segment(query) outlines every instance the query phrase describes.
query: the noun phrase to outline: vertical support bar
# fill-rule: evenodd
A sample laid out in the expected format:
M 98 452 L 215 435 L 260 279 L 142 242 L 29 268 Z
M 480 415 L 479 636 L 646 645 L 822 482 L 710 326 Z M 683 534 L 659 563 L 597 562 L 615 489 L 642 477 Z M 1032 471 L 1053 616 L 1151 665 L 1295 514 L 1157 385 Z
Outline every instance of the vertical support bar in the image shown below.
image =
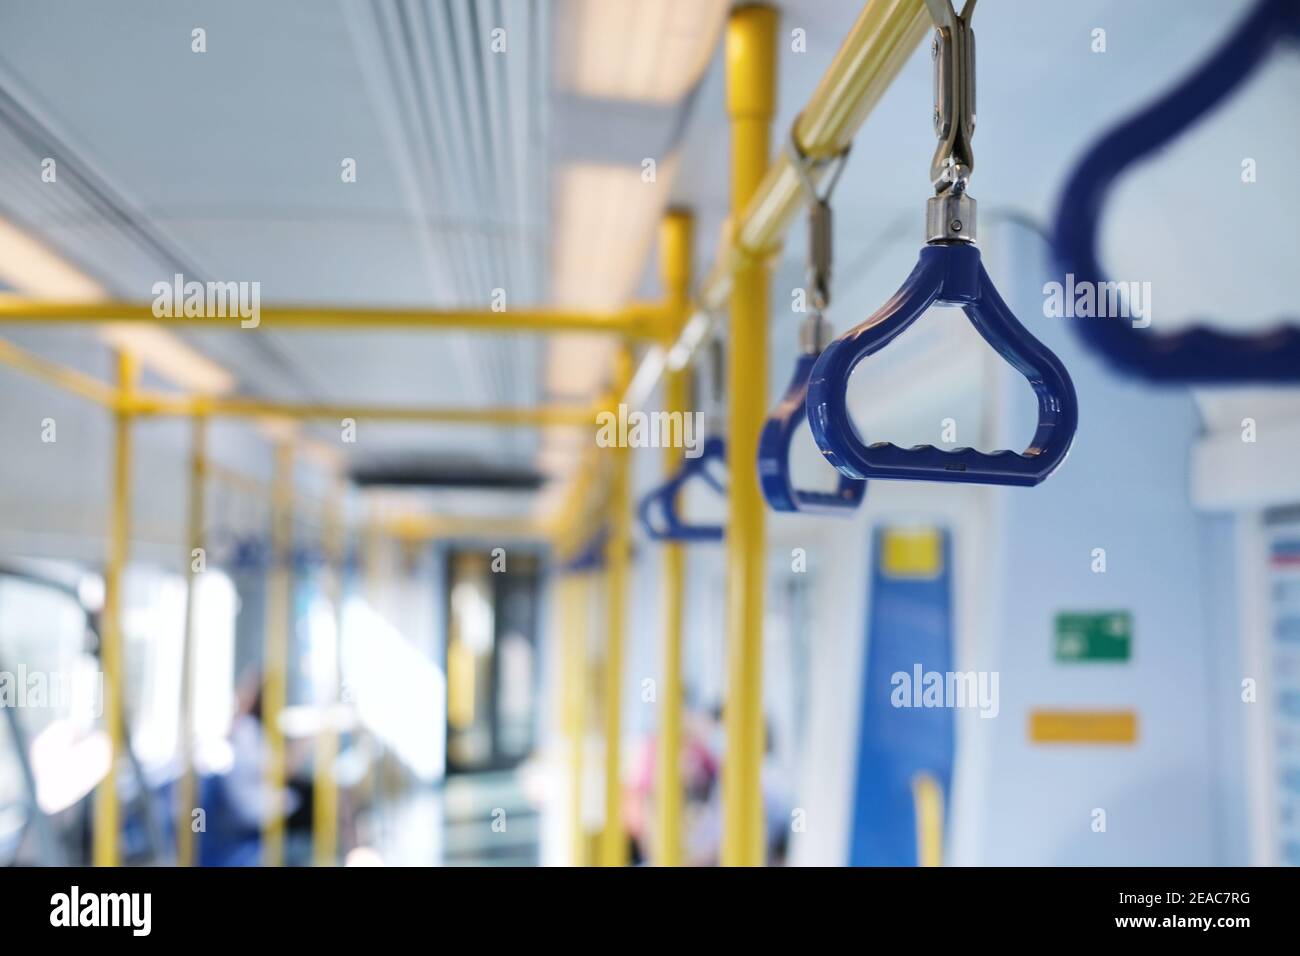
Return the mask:
M 763 806 L 760 775 L 764 749 L 762 694 L 762 633 L 764 610 L 765 509 L 758 482 L 756 466 L 758 438 L 767 407 L 769 265 L 758 257 L 742 259 L 735 270 L 731 295 L 728 370 L 728 435 L 729 506 L 727 530 L 727 698 L 725 708 L 726 753 L 723 770 L 724 827 L 722 854 L 723 865 L 752 866 L 764 863 Z M 775 84 L 777 11 L 767 6 L 749 5 L 732 10 L 726 34 L 726 90 L 732 137 L 732 222 L 740 217 L 766 172 L 769 156 L 770 126 L 775 104 Z
M 600 862 L 602 866 L 622 866 L 627 864 L 627 841 L 622 819 L 621 759 L 622 697 L 626 612 L 631 533 L 630 468 L 629 448 L 615 446 L 608 451 L 613 456 L 608 507 L 609 534 L 606 551 L 608 591 L 604 700 L 605 783 L 604 788 L 605 817 L 600 843 Z M 616 356 L 613 394 L 620 396 L 626 392 L 632 373 L 632 358 L 628 345 L 619 345 Z
M 585 866 L 587 862 L 587 839 L 584 823 L 584 754 L 586 734 L 587 671 L 587 650 L 589 611 L 586 574 L 578 572 L 564 572 L 560 579 L 561 621 L 565 659 L 564 728 L 568 739 L 569 773 L 569 823 L 571 840 L 570 861 L 571 866 Z
M 917 845 L 917 865 L 921 867 L 941 867 L 943 857 L 943 791 L 935 777 L 931 773 L 920 772 L 913 777 L 912 786 Z
M 375 502 L 371 499 L 366 507 L 366 522 L 362 537 L 362 592 L 370 607 L 383 614 L 386 606 L 385 579 L 387 567 L 383 553 L 385 542 L 381 534 L 380 512 Z M 375 810 L 376 832 L 382 832 L 384 806 L 380 793 L 382 781 L 382 763 L 384 759 L 384 744 L 378 737 L 361 727 L 361 732 L 371 758 L 366 762 L 364 778 L 358 789 L 366 792 Z
M 287 701 L 287 674 L 292 618 L 292 508 L 294 451 L 290 442 L 282 441 L 276 445 L 272 500 L 271 562 L 267 583 L 262 705 L 262 718 L 266 744 L 265 788 L 268 805 L 262 828 L 262 861 L 264 866 L 280 866 L 284 863 L 286 766 L 285 743 L 280 721 Z
M 105 598 L 100 640 L 100 663 L 103 674 L 103 719 L 110 745 L 109 770 L 97 789 L 94 806 L 92 861 L 95 866 L 117 866 L 120 862 L 120 816 L 117 786 L 117 765 L 126 745 L 123 697 L 123 581 L 128 559 L 131 516 L 131 437 L 132 416 L 127 401 L 138 380 L 139 366 L 134 357 L 123 350 L 116 353 L 118 406 L 114 414 L 114 457 L 108 554 L 105 578 Z
M 661 708 L 658 739 L 655 845 L 654 860 L 658 866 L 681 866 L 683 847 L 683 790 L 681 772 L 682 708 L 682 652 L 686 553 L 683 544 L 671 541 L 663 546 L 663 643 Z M 691 275 L 693 256 L 692 240 L 693 218 L 688 211 L 671 211 L 662 223 L 660 241 L 662 283 L 671 319 L 664 330 L 663 348 L 671 349 L 689 315 Z M 664 410 L 670 417 L 687 414 L 689 380 L 687 369 L 669 370 L 665 378 Z M 671 477 L 681 465 L 682 450 L 669 446 L 664 457 L 665 475 Z
M 338 751 L 338 729 L 336 721 L 340 699 L 340 662 L 343 616 L 342 612 L 345 566 L 345 534 L 343 512 L 343 488 L 340 482 L 330 496 L 325 515 L 325 545 L 329 569 L 329 596 L 334 614 L 334 642 L 327 660 L 320 664 L 327 698 L 316 702 L 321 716 L 321 724 L 316 735 L 313 768 L 313 861 L 316 866 L 335 866 L 338 858 L 338 792 L 335 768 Z
M 205 542 L 207 415 L 200 413 L 193 416 L 190 468 L 186 594 L 186 614 L 183 634 L 179 733 L 180 743 L 181 775 L 177 787 L 176 842 L 176 861 L 178 866 L 187 867 L 195 865 L 195 842 L 191 816 L 196 804 L 196 780 L 193 762 L 194 729 L 193 710 L 195 630 L 198 618 L 196 597 L 200 572 L 206 568 Z

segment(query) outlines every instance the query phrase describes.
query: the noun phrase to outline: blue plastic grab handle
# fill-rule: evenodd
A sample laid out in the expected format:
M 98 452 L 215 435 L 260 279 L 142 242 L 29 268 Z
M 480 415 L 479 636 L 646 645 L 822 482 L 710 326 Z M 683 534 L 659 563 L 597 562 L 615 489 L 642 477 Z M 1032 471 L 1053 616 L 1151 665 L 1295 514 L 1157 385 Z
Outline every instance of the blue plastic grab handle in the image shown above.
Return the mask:
M 232 548 L 229 560 L 231 567 L 237 570 L 263 570 L 271 564 L 272 559 L 271 548 L 265 540 L 255 535 L 237 536 L 232 539 Z
M 837 491 L 796 490 L 792 482 L 789 457 L 793 436 L 806 417 L 808 382 L 818 355 L 805 353 L 801 355 L 786 393 L 764 424 L 758 444 L 758 471 L 761 489 L 770 507 L 781 512 L 826 513 L 844 513 L 856 509 L 863 499 L 866 481 L 840 473 Z
M 561 566 L 561 570 L 570 573 L 575 573 L 600 570 L 604 567 L 605 561 L 606 546 L 608 541 L 608 526 L 601 526 L 594 532 L 577 553 Z
M 639 518 L 648 537 L 658 541 L 703 542 L 722 541 L 725 532 L 721 526 L 685 524 L 677 512 L 681 490 L 685 483 L 698 476 L 719 492 L 725 493 L 725 488 L 716 476 L 708 470 L 711 460 L 725 463 L 726 453 L 725 444 L 721 438 L 711 437 L 705 441 L 701 454 L 696 458 L 685 457 L 677 474 L 643 498 L 638 509 Z M 661 521 L 654 520 L 656 510 Z
M 1176 87 L 1104 136 L 1085 154 L 1067 180 L 1055 221 L 1053 247 L 1060 269 L 1075 276 L 1075 282 L 1105 282 L 1097 256 L 1097 228 L 1104 201 L 1116 177 L 1131 164 L 1160 150 L 1217 106 L 1255 70 L 1281 40 L 1300 37 L 1300 4 L 1295 0 L 1262 0 L 1221 47 Z M 1189 383 L 1290 382 L 1300 381 L 1300 324 L 1292 318 L 1265 332 L 1229 334 L 1201 324 L 1176 333 L 1157 334 L 1132 327 L 1121 319 L 1074 319 L 1082 340 L 1121 371 L 1152 381 Z
M 923 246 L 918 263 L 898 293 L 874 315 L 830 344 L 817 361 L 809 381 L 807 407 L 812 434 L 828 460 L 844 474 L 860 478 L 883 478 L 1032 486 L 1046 479 L 1066 457 L 1077 426 L 1077 403 L 1073 385 L 1062 363 L 1021 325 L 1002 300 L 983 267 L 978 248 L 967 243 L 935 244 Z M 987 453 L 968 448 L 946 450 L 927 445 L 905 449 L 889 443 L 866 445 L 860 438 L 848 413 L 846 393 L 850 374 L 861 360 L 885 347 L 935 303 L 960 306 L 981 336 L 1030 382 L 1039 403 L 1038 425 L 1029 448 L 1020 454 L 1007 450 Z

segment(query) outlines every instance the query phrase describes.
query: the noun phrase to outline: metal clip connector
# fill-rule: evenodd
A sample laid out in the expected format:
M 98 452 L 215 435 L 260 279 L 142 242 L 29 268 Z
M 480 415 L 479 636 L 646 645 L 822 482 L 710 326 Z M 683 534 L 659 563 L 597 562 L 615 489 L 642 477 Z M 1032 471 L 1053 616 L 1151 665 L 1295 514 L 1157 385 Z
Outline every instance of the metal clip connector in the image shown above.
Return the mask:
M 803 352 L 813 354 L 819 352 L 829 340 L 831 330 L 821 315 L 829 307 L 833 257 L 833 217 L 829 199 L 845 163 L 849 147 L 832 157 L 820 160 L 812 160 L 800 148 L 794 133 L 799 124 L 796 118 L 787 147 L 792 164 L 799 176 L 810 204 L 808 212 L 807 259 L 806 282 L 812 313 L 800 331 L 800 345 Z M 824 189 L 818 190 L 815 178 L 825 168 L 830 168 Z
M 967 0 L 961 15 L 957 16 L 951 0 L 926 0 L 937 29 L 931 50 L 934 63 L 934 129 L 939 142 L 932 160 L 930 174 L 936 195 L 927 204 L 926 241 L 975 241 L 975 201 L 966 192 L 974 166 L 972 143 L 976 117 L 975 74 L 975 40 L 971 22 L 976 0 Z
M 963 190 L 948 190 L 928 199 L 926 210 L 926 242 L 947 241 L 973 242 L 976 237 L 977 202 Z

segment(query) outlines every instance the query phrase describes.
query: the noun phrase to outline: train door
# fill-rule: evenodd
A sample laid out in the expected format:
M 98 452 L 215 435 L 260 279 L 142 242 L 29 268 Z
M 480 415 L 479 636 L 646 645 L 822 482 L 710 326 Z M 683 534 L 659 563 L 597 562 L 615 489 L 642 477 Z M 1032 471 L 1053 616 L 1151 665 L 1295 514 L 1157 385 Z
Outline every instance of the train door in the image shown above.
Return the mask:
M 507 769 L 515 766 L 530 752 L 536 733 L 537 688 L 538 678 L 537 643 L 540 564 L 535 556 L 455 549 L 448 559 L 448 614 L 446 662 L 448 681 L 447 755 L 449 773 Z

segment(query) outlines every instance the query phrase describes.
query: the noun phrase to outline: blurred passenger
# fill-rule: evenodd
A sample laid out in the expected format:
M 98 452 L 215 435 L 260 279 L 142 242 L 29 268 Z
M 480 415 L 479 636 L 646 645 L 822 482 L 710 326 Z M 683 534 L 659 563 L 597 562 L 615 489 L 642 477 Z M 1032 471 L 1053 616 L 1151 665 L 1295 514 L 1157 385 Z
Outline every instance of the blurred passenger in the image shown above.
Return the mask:
M 264 824 L 276 815 L 285 817 L 289 837 L 288 862 L 294 862 L 293 833 L 306 829 L 310 833 L 311 784 L 296 781 L 291 769 L 289 773 L 290 785 L 278 792 L 272 792 L 265 781 L 268 753 L 262 702 L 262 676 L 259 670 L 249 670 L 239 681 L 236 690 L 236 712 L 231 724 L 230 735 L 231 763 L 225 773 L 205 781 L 203 798 L 207 819 L 207 829 L 202 838 L 200 862 L 206 866 L 231 866 L 256 865 L 260 860 L 260 835 Z M 290 750 L 285 756 L 290 768 L 302 762 Z
M 688 711 L 683 720 L 682 760 L 683 808 L 683 862 L 690 866 L 712 866 L 720 864 L 723 826 L 722 815 L 722 765 L 725 752 L 725 730 L 720 706 L 708 712 Z M 631 777 L 625 790 L 624 819 L 632 845 L 633 863 L 652 862 L 655 843 L 658 739 L 656 734 L 649 734 L 638 745 L 631 768 Z M 791 821 L 790 800 L 773 760 L 773 743 L 770 727 L 767 732 L 766 758 L 761 773 L 769 864 L 784 864 Z

